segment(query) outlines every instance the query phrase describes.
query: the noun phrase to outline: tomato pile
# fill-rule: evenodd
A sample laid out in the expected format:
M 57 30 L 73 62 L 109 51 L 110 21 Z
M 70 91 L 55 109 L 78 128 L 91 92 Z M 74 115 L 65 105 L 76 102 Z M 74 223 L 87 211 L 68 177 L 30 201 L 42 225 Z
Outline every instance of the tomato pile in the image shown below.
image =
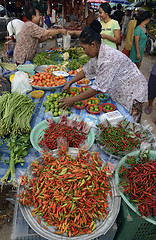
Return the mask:
M 78 85 L 87 85 L 91 82 L 90 81 L 89 79 L 82 78 L 84 79 L 82 79 L 78 81 L 77 82 Z
M 33 80 L 31 83 L 31 85 L 39 86 L 48 87 L 62 86 L 63 85 L 66 83 L 66 79 L 62 76 L 60 74 L 59 78 L 58 76 L 54 76 L 52 73 L 48 73 L 44 72 L 45 73 L 39 72 L 29 78 Z
M 67 73 L 70 75 L 77 75 L 78 73 L 78 71 L 76 70 L 71 70 Z
M 60 65 L 55 66 L 57 65 L 50 65 L 45 69 L 43 70 L 48 73 L 52 73 L 54 71 L 65 71 L 66 73 L 66 69 Z
M 82 67 L 79 67 L 78 70 L 71 70 L 67 73 L 70 75 L 77 75 L 78 73 L 78 72 L 82 71 Z

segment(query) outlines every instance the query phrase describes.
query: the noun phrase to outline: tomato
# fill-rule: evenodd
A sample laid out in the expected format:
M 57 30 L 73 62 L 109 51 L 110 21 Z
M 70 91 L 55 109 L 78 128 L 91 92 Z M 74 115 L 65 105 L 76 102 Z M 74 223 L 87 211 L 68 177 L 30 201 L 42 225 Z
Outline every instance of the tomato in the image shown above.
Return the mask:
M 48 73 L 47 78 L 50 79 L 51 77 L 50 73 L 49 75 Z
M 46 75 L 43 75 L 43 79 L 46 79 Z
M 37 80 L 40 78 L 37 76 L 35 76 L 34 79 Z
M 40 76 L 39 79 L 40 80 L 44 79 Z
M 74 71 L 72 70 L 67 73 L 70 75 L 72 75 Z
M 38 73 L 36 73 L 36 76 L 40 76 L 40 74 Z

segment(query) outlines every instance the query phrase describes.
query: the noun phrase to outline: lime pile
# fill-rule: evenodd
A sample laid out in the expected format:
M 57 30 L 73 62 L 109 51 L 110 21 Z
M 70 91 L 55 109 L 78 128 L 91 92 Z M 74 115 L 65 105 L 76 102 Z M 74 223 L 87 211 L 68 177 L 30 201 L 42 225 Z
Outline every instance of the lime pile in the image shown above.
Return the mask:
M 102 93 L 98 95 L 98 98 L 105 99 L 108 97 L 103 93 Z
M 60 116 L 62 114 L 62 110 L 60 109 L 63 107 L 58 107 L 59 103 L 57 101 L 64 97 L 68 97 L 72 96 L 68 94 L 64 92 L 65 93 L 59 92 L 61 93 L 52 93 L 52 94 L 47 96 L 46 99 L 47 97 L 47 101 L 43 103 L 43 105 L 45 108 L 45 112 L 51 111 L 52 112 L 54 117 Z M 72 112 L 70 111 L 71 109 L 71 107 L 69 107 L 65 110 L 68 111 L 69 116 Z
M 99 106 L 97 105 L 93 105 L 95 106 L 90 106 L 89 109 L 89 111 L 94 112 L 99 112 Z
M 89 89 L 88 87 L 83 87 L 81 88 L 83 92 Z
M 107 105 L 103 106 L 103 109 L 111 111 L 115 109 L 111 106 L 112 105 L 106 104 Z
M 89 105 L 94 104 L 98 104 L 99 102 L 99 100 L 97 99 L 90 99 L 88 100 L 87 101 L 88 106 Z
M 84 105 L 85 104 L 81 101 L 78 101 L 73 104 L 76 105 L 78 107 L 83 107 Z
M 80 89 L 79 89 L 75 87 L 71 88 L 70 87 L 70 91 L 71 93 L 76 92 L 78 95 L 80 93 Z

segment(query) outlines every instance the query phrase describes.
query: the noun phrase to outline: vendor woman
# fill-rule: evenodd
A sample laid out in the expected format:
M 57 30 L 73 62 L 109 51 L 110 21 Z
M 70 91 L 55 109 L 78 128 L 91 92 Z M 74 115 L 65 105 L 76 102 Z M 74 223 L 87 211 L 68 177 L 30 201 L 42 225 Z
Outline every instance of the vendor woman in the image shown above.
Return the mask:
M 125 55 L 121 52 L 105 44 L 101 43 L 101 25 L 99 21 L 95 20 L 89 26 L 84 28 L 84 29 L 80 35 L 80 44 L 84 50 L 85 53 L 91 58 L 88 63 L 84 65 L 83 70 L 78 73 L 73 79 L 69 81 L 63 89 L 63 91 L 67 90 L 68 92 L 71 85 L 72 84 L 85 77 L 90 79 L 95 78 L 92 87 L 86 91 L 78 95 L 71 97 L 62 98 L 60 101 L 60 106 L 64 106 L 62 107 L 65 108 L 73 104 L 74 102 L 92 97 L 100 91 L 108 93 L 113 100 L 119 103 L 126 108 L 133 117 L 136 122 L 141 122 L 142 107 L 143 103 L 147 102 L 148 88 L 146 79 L 140 71 L 132 61 Z
M 24 24 L 21 31 L 20 32 L 18 37 L 18 41 L 14 50 L 13 58 L 17 65 L 19 64 L 23 64 L 27 61 L 32 61 L 36 53 L 40 42 L 43 42 L 51 38 L 56 36 L 58 34 L 62 34 L 66 35 L 67 30 L 63 29 L 59 29 L 55 30 L 56 29 L 50 29 L 46 30 L 38 26 L 40 22 L 40 15 L 39 10 L 38 10 L 33 7 L 27 7 L 26 5 L 25 10 L 25 15 L 27 19 L 27 20 Z

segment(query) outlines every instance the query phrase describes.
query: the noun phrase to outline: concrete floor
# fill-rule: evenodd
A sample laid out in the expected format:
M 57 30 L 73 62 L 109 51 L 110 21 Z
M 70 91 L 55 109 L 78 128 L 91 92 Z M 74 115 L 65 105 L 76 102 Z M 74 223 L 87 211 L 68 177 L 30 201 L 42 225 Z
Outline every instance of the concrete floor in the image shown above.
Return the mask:
M 143 110 L 142 118 L 141 122 L 143 126 L 145 124 L 150 125 L 151 129 L 152 127 L 152 132 L 156 137 L 156 126 L 153 122 L 156 118 L 156 100 L 155 98 L 153 105 L 153 109 L 151 114 L 146 114 Z M 143 61 L 140 69 L 142 73 L 143 73 L 147 80 L 147 81 L 149 80 L 150 72 L 156 60 L 156 56 L 154 56 L 144 55 Z M 145 108 L 145 107 L 149 104 L 145 103 L 144 106 L 144 110 Z

